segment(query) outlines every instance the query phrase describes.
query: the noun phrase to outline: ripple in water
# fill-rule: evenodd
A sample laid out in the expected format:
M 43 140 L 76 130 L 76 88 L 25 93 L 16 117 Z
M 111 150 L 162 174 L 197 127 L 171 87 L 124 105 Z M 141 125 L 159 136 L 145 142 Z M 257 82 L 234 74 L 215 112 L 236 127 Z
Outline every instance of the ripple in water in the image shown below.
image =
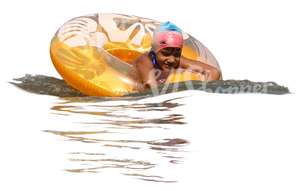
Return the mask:
M 170 183 L 177 182 L 177 180 L 163 175 L 162 171 L 172 171 L 172 166 L 177 165 L 183 162 L 185 150 L 188 141 L 178 137 L 176 130 L 184 128 L 184 116 L 175 112 L 176 108 L 182 105 L 176 102 L 180 98 L 170 99 L 162 102 L 148 103 L 141 103 L 140 101 L 124 100 L 106 102 L 92 98 L 65 98 L 60 100 L 52 106 L 51 113 L 65 122 L 69 121 L 68 125 L 52 129 L 45 130 L 45 132 L 53 134 L 61 138 L 71 144 L 70 151 L 66 154 L 69 162 L 69 167 L 64 170 L 73 173 L 98 173 L 115 172 L 130 177 L 134 177 L 141 180 L 149 181 Z

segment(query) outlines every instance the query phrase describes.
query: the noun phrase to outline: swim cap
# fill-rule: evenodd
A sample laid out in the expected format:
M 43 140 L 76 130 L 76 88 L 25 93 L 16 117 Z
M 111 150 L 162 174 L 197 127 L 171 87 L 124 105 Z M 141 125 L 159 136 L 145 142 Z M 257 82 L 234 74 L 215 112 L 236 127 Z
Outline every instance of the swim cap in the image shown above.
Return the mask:
M 181 29 L 179 28 L 174 24 L 168 21 L 168 22 L 163 23 L 154 31 L 153 38 L 152 49 L 156 52 L 164 48 L 170 47 L 181 48 L 183 44 L 183 38 Z

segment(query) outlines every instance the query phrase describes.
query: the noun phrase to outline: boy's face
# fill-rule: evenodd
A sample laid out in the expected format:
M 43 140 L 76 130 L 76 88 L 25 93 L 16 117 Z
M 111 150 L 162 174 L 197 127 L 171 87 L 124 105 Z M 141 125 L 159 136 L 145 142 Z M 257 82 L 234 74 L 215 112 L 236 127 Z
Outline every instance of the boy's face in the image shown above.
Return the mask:
M 164 71 L 168 71 L 172 69 L 172 68 L 176 68 L 178 67 L 180 62 L 181 52 L 182 49 L 180 48 L 167 47 L 160 50 L 157 54 L 157 59 L 158 63 L 162 68 Z

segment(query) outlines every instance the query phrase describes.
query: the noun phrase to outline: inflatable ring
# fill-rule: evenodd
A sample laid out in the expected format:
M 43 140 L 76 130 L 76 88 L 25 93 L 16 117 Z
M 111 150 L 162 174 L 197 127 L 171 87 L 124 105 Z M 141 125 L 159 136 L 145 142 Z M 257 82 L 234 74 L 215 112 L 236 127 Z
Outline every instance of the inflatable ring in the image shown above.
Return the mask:
M 67 83 L 76 89 L 87 95 L 96 96 L 121 96 L 140 91 L 141 84 L 135 67 L 131 63 L 142 54 L 150 50 L 153 32 L 160 22 L 154 20 L 133 16 L 118 14 L 93 14 L 72 19 L 59 28 L 51 42 L 50 53 L 52 61 L 56 69 Z M 220 68 L 215 58 L 205 46 L 187 33 L 183 32 L 184 40 L 184 44 L 182 52 L 183 56 L 188 58 L 202 61 L 217 68 Z M 178 72 L 169 76 L 167 82 L 176 82 L 190 80 L 202 80 L 201 74 L 196 74 L 192 72 Z

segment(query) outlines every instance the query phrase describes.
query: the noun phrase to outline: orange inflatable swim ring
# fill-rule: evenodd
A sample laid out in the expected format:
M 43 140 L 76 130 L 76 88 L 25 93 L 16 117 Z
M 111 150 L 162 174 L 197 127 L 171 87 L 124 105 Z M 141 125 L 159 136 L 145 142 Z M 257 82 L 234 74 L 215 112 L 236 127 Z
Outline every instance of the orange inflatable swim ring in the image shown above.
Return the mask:
M 78 17 L 72 19 L 59 28 L 51 42 L 50 53 L 52 61 L 56 69 L 67 83 L 76 89 L 87 95 L 96 96 L 122 96 L 130 93 L 134 93 L 138 92 L 141 86 L 136 69 L 131 63 L 142 54 L 151 49 L 152 38 L 153 32 L 160 22 L 154 20 L 133 16 L 118 14 L 106 14 L 96 14 Z M 219 68 L 217 61 L 208 49 L 202 43 L 183 31 L 184 43 L 182 53 L 185 57 L 196 60 L 200 60 L 205 63 L 213 66 Z M 202 80 L 201 75 L 189 72 L 183 72 L 171 75 L 166 82 L 175 82 L 191 80 Z

